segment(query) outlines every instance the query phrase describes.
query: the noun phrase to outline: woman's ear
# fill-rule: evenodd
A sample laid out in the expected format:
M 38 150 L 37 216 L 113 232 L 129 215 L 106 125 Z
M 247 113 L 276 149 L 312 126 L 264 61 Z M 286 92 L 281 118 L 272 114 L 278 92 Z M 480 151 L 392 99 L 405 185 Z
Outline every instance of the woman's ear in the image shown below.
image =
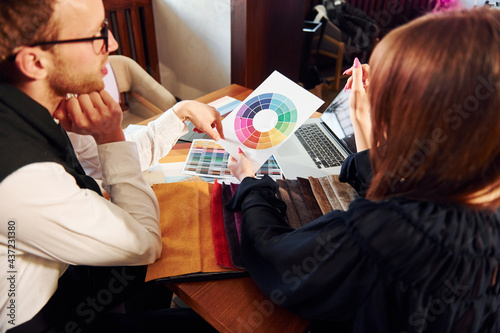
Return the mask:
M 44 79 L 47 75 L 47 66 L 49 62 L 48 56 L 48 52 L 44 51 L 39 48 L 35 47 L 23 47 L 17 54 L 15 59 L 16 65 L 19 71 L 28 78 L 36 80 Z

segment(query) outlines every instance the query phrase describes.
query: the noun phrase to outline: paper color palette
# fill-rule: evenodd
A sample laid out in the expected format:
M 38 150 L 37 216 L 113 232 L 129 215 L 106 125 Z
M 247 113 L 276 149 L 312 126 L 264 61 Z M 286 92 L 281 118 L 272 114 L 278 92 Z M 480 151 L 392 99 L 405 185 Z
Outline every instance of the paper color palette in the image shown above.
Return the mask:
M 224 178 L 233 178 L 227 166 L 229 158 L 229 153 L 213 140 L 198 139 L 193 141 L 192 145 L 184 166 L 182 173 L 198 175 L 207 177 Z M 272 155 L 261 167 L 256 174 L 258 176 L 262 176 L 266 174 L 274 178 L 281 178 L 281 171 L 276 161 Z
M 209 103 L 208 105 L 215 107 L 219 113 L 223 116 L 232 111 L 242 102 L 234 98 L 228 96 L 224 96 L 214 101 Z
M 237 156 L 240 147 L 252 165 L 254 171 L 258 170 L 274 153 L 324 102 L 316 96 L 278 72 L 275 71 L 250 94 L 245 100 L 222 120 L 225 138 L 218 141 L 221 146 L 233 156 Z

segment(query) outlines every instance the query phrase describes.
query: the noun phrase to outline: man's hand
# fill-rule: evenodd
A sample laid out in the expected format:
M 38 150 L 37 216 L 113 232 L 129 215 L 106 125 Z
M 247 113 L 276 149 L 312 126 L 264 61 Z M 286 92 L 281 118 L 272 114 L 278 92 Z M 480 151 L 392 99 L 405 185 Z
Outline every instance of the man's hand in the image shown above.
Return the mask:
M 213 107 L 203 103 L 195 101 L 183 101 L 178 103 L 172 108 L 174 112 L 182 121 L 189 120 L 195 127 L 195 131 L 208 134 L 213 140 L 217 141 L 224 137 L 220 113 Z M 216 130 L 213 130 L 215 126 Z
M 83 94 L 76 97 L 72 97 L 67 100 L 62 100 L 60 104 L 54 113 L 54 118 L 58 119 L 62 127 L 67 131 L 87 135 L 92 135 L 98 144 L 101 144 L 125 140 L 124 134 L 121 128 L 122 118 L 122 111 L 120 106 L 104 89 L 99 92 L 95 92 L 88 94 Z

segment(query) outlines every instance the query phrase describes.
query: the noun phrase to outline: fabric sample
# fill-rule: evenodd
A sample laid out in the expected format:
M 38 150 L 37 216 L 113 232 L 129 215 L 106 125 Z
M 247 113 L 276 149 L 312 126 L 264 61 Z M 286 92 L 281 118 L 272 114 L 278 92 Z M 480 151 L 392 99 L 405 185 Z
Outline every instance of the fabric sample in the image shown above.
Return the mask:
M 288 186 L 290 196 L 293 204 L 298 214 L 301 227 L 306 224 L 312 221 L 312 217 L 306 204 L 304 201 L 303 196 L 300 190 L 300 187 L 297 180 L 285 179 Z
M 307 178 L 297 177 L 297 179 L 304 201 L 307 206 L 313 220 L 317 219 L 323 215 L 319 206 L 317 202 L 308 179 Z
M 162 243 L 162 255 L 155 263 L 148 265 L 146 281 L 167 277 L 202 272 L 228 272 L 233 270 L 220 267 L 216 262 L 211 227 L 211 203 L 212 184 L 204 182 L 179 182 L 175 183 L 154 184 L 153 189 L 159 202 Z
M 280 179 L 276 180 L 276 181 L 279 186 L 280 199 L 285 202 L 287 207 L 286 214 L 286 219 L 290 227 L 296 229 L 300 227 L 300 220 L 298 214 L 292 201 L 288 190 L 288 186 L 285 180 Z
M 224 225 L 222 201 L 221 194 L 222 196 L 222 185 L 215 180 L 212 192 L 211 201 L 211 211 L 212 233 L 216 261 L 218 265 L 228 268 L 237 268 L 232 263 L 229 249 Z
M 326 176 L 324 177 L 319 177 L 318 179 L 326 195 L 328 200 L 332 206 L 333 210 L 343 210 L 343 208 L 336 195 L 327 177 Z
M 238 240 L 240 244 L 241 242 L 241 231 L 242 215 L 241 211 L 238 211 L 234 212 L 235 223 L 238 236 Z M 233 183 L 231 183 L 230 186 L 231 192 L 231 196 L 233 196 L 237 189 L 239 184 Z
M 339 182 L 339 175 L 328 175 L 327 177 L 338 199 L 344 210 L 347 210 L 349 205 L 352 201 L 358 197 L 357 193 L 352 186 L 346 183 Z
M 325 214 L 333 210 L 333 209 L 324 191 L 318 178 L 312 177 L 311 176 L 308 178 L 311 186 L 311 189 L 313 193 L 317 203 L 321 210 L 322 214 Z
M 240 245 L 239 238 L 236 226 L 234 213 L 226 208 L 227 202 L 228 204 L 232 197 L 230 186 L 229 184 L 222 184 L 222 192 L 221 199 L 222 197 L 223 217 L 225 230 L 232 263 L 234 267 L 243 268 L 243 264 L 241 259 L 240 250 Z

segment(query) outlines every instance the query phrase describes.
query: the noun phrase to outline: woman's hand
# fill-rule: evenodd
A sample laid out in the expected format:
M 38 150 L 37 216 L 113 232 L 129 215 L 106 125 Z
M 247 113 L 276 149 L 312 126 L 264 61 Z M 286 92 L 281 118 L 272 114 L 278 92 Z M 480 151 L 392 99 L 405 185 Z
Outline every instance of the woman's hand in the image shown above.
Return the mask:
M 220 113 L 213 107 L 203 103 L 195 101 L 183 101 L 178 103 L 172 108 L 174 112 L 182 121 L 189 120 L 195 127 L 194 131 L 208 134 L 213 140 L 217 141 L 224 138 L 223 130 L 221 120 Z M 215 126 L 216 130 L 213 130 Z
M 99 92 L 93 92 L 89 94 L 82 94 L 77 97 L 72 97 L 66 100 L 63 99 L 53 114 L 54 118 L 59 120 L 62 127 L 67 131 L 87 135 L 92 135 L 98 144 L 101 144 L 126 140 L 121 126 L 122 120 L 122 111 L 120 106 L 104 89 Z
M 345 89 L 352 89 L 349 97 L 350 115 L 354 130 L 357 150 L 360 151 L 371 148 L 371 129 L 370 106 L 367 94 L 369 83 L 369 76 L 370 68 L 368 64 L 361 65 L 357 57 L 355 59 L 353 67 L 345 71 L 344 74 L 349 74 L 353 75 L 348 80 Z
M 245 156 L 241 149 L 238 147 L 238 160 L 231 155 L 228 162 L 228 167 L 234 177 L 241 181 L 247 177 L 251 177 L 255 178 L 255 174 L 254 174 L 252 166 L 249 160 Z

